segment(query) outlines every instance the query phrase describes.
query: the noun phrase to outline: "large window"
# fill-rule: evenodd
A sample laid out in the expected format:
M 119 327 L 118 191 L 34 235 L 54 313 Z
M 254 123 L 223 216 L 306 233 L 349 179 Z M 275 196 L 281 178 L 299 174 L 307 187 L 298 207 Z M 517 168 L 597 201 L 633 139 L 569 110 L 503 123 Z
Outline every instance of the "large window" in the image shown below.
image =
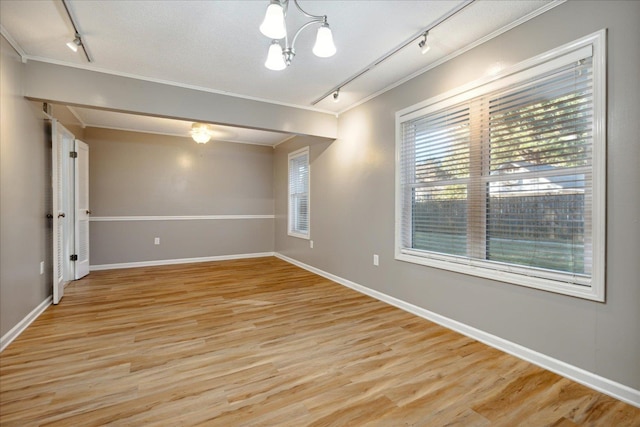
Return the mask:
M 396 213 L 396 259 L 408 261 L 596 300 L 604 301 L 604 230 L 605 152 L 604 35 L 603 31 L 522 63 L 496 77 L 464 87 L 398 113 Z
M 288 234 L 292 236 L 303 238 L 309 238 L 309 149 L 307 147 L 289 154 L 288 159 L 288 169 L 289 173 L 288 186 Z

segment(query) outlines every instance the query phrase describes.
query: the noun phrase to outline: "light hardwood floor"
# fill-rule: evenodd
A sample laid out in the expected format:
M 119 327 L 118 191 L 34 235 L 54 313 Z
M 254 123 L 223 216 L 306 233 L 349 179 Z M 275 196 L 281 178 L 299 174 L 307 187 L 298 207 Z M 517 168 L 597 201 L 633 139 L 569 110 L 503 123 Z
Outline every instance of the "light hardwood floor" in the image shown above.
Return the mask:
M 499 351 L 274 258 L 96 272 L 68 286 L 62 304 L 50 307 L 0 355 L 0 425 L 5 426 L 59 425 L 192 426 L 494 426 L 640 426 L 640 410 Z

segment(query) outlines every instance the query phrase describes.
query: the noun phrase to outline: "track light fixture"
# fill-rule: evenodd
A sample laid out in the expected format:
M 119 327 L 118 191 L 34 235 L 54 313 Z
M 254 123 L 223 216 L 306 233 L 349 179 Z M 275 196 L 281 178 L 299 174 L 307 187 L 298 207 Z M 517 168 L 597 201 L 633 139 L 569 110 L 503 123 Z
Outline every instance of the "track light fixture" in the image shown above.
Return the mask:
M 340 100 L 340 88 L 333 93 L 333 102 L 338 103 Z
M 320 24 L 316 36 L 316 41 L 312 51 L 316 56 L 324 58 L 333 56 L 336 52 L 336 49 L 326 15 L 312 15 L 304 11 L 299 5 L 297 0 L 293 0 L 296 7 L 300 12 L 311 20 L 303 24 L 296 32 L 290 45 L 286 27 L 286 22 L 289 0 L 271 0 L 267 9 L 264 20 L 260 26 L 260 31 L 266 36 L 272 39 L 265 64 L 265 67 L 272 70 L 282 70 L 290 65 L 295 55 L 295 43 L 302 30 L 313 24 Z M 277 41 L 284 38 L 284 47 Z
M 82 42 L 79 34 L 75 33 L 75 38 L 67 43 L 66 44 L 73 52 L 77 52 L 79 47 L 82 45 Z
M 86 45 L 82 39 L 78 26 L 69 8 L 68 0 L 62 0 L 62 3 L 74 30 L 74 39 L 66 43 L 67 47 L 69 47 L 73 52 L 77 52 L 80 47 L 83 51 L 88 62 L 92 62 L 92 58 Z
M 421 31 L 416 33 L 409 38 L 368 65 L 363 68 L 347 79 L 341 82 L 312 102 L 311 105 L 315 105 L 332 95 L 335 102 L 339 96 L 339 91 L 343 88 L 372 70 L 394 55 L 408 46 L 412 45 L 419 39 L 421 39 L 418 45 L 424 55 L 430 48 L 427 39 L 429 32 L 454 16 L 461 12 L 477 0 L 463 0 L 457 5 Z
M 201 144 L 205 144 L 213 137 L 213 132 L 209 124 L 202 123 L 193 123 L 192 128 L 190 132 L 192 138 L 196 143 Z
M 428 31 L 424 33 L 423 36 L 424 37 L 422 41 L 420 41 L 418 45 L 421 49 L 422 54 L 423 54 L 427 53 L 430 49 L 430 45 L 428 44 L 427 43 Z

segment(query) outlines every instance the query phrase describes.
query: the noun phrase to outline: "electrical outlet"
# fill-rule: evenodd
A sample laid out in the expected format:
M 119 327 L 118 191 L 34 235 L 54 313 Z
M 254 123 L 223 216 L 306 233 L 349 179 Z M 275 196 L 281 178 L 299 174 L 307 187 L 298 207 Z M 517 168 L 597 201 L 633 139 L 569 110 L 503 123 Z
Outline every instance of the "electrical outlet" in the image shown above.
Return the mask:
M 379 258 L 378 254 L 374 254 L 373 257 L 373 265 L 375 266 L 379 266 Z
M 44 268 L 45 264 L 44 261 L 41 261 L 40 264 L 40 275 L 43 275 L 44 273 Z
M 312 249 L 314 248 L 314 244 L 313 240 L 310 240 L 310 248 Z
M 159 237 L 155 237 L 154 240 L 154 245 L 159 245 L 160 243 L 160 239 Z

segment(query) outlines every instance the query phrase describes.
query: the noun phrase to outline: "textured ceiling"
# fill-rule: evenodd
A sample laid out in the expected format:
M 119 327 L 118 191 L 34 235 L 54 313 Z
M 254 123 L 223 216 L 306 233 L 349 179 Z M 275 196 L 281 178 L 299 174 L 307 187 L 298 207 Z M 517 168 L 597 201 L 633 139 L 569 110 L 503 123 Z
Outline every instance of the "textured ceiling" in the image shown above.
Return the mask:
M 342 89 L 339 104 L 326 99 L 312 107 L 313 101 L 373 63 L 383 55 L 440 19 L 444 15 L 465 2 L 460 0 L 416 1 L 366 1 L 300 0 L 300 5 L 310 13 L 327 15 L 338 51 L 332 58 L 317 58 L 311 52 L 316 28 L 303 30 L 296 44 L 296 55 L 290 67 L 283 71 L 270 71 L 263 66 L 270 41 L 258 31 L 268 2 L 264 0 L 230 1 L 161 1 L 141 0 L 111 1 L 68 0 L 68 4 L 94 62 L 88 64 L 81 52 L 73 53 L 64 44 L 73 38 L 73 30 L 60 0 L 1 0 L 0 5 L 0 21 L 2 31 L 27 59 L 51 62 L 163 82 L 305 108 L 340 113 L 400 81 L 550 5 L 548 0 L 489 1 L 477 0 L 430 32 L 429 41 L 433 48 L 423 56 L 416 41 Z M 291 3 L 288 14 L 288 32 L 293 34 L 306 20 Z M 94 113 L 91 120 L 100 123 Z

